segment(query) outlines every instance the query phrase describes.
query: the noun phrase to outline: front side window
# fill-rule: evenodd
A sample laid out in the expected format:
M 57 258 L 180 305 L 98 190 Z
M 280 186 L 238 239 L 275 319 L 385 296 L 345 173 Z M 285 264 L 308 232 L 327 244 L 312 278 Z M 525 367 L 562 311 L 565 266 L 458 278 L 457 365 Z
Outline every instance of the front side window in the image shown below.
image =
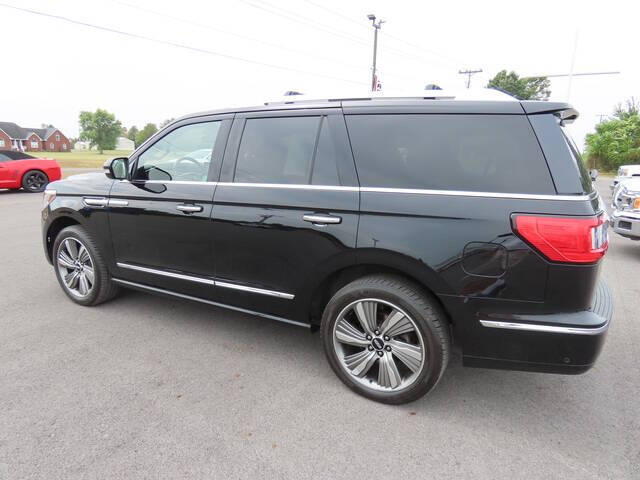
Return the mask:
M 7 156 L 1 153 L 0 154 L 0 162 L 4 162 L 12 160 Z
M 220 128 L 220 121 L 213 121 L 188 125 L 175 129 L 157 141 L 139 156 L 133 178 L 135 180 L 188 181 L 207 181 L 213 148 Z
M 555 190 L 544 157 L 531 127 L 524 115 L 385 114 L 381 115 L 347 115 L 346 120 L 360 181 L 363 187 L 378 187 L 539 194 L 554 194 Z

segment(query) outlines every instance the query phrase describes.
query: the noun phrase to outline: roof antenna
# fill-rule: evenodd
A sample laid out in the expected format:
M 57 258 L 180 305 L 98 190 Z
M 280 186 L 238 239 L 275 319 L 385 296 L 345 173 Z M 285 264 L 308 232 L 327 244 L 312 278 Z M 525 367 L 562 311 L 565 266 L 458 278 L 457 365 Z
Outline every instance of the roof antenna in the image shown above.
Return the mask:
M 303 93 L 297 91 L 291 90 L 284 92 L 284 96 L 290 96 L 303 95 Z
M 425 90 L 441 90 L 443 89 L 439 86 L 435 84 L 427 84 L 424 89 Z

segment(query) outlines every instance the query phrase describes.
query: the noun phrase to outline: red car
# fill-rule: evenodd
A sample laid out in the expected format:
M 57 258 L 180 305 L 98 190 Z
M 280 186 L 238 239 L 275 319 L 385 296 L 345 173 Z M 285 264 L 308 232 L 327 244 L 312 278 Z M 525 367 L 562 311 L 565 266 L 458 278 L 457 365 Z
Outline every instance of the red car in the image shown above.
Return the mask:
M 48 183 L 61 179 L 61 169 L 57 162 L 51 158 L 37 158 L 22 152 L 12 151 L 0 150 L 0 189 L 18 189 L 23 188 L 28 192 L 43 192 Z

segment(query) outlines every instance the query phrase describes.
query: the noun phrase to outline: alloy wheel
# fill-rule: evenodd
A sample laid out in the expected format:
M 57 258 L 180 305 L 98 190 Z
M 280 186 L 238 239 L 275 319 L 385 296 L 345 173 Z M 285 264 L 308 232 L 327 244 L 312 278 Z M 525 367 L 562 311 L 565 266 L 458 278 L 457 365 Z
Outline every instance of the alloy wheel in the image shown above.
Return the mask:
M 79 298 L 85 298 L 92 292 L 95 282 L 94 264 L 88 250 L 80 241 L 75 238 L 69 237 L 62 241 L 59 246 L 56 258 L 57 266 L 60 276 L 68 292 Z
M 336 355 L 342 367 L 354 380 L 368 388 L 378 391 L 398 391 L 408 388 L 416 381 L 425 365 L 425 344 L 415 321 L 399 307 L 385 300 L 367 298 L 359 300 L 350 304 L 339 313 L 333 329 L 333 344 Z
M 41 172 L 31 172 L 25 179 L 25 188 L 30 191 L 35 192 L 39 192 L 45 187 L 48 182 L 48 180 L 45 174 Z

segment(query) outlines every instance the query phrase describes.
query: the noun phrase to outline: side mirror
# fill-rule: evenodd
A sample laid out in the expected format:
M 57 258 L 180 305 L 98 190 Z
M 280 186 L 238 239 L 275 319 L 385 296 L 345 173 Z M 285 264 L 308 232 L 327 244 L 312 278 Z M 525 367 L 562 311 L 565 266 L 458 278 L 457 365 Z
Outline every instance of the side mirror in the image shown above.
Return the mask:
M 107 177 L 111 179 L 122 180 L 127 179 L 128 173 L 128 157 L 117 157 L 106 161 L 103 166 L 104 172 Z
M 598 174 L 598 170 L 596 169 L 591 169 L 589 172 L 590 177 L 592 181 L 595 181 L 597 178 Z

